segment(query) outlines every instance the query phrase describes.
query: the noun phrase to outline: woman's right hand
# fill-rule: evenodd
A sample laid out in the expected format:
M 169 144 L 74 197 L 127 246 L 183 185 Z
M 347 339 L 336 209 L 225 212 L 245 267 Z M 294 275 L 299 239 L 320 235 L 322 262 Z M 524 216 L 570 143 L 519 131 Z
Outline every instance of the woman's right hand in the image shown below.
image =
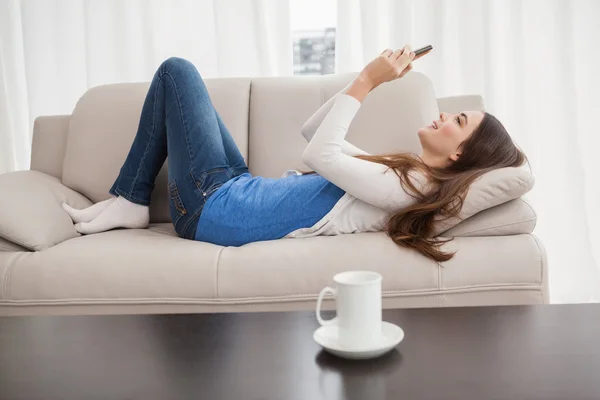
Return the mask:
M 407 45 L 402 48 L 395 51 L 388 49 L 384 50 L 380 55 L 363 68 L 360 74 L 360 78 L 373 88 L 373 89 L 383 83 L 388 82 L 403 77 L 412 67 L 411 63 L 416 56 L 411 50 L 410 46 Z

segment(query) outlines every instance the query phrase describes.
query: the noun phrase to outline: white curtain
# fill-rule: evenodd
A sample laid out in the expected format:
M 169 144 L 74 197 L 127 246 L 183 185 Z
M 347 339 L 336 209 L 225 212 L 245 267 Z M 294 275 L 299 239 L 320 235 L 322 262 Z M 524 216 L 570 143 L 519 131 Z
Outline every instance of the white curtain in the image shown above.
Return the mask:
M 149 81 L 158 65 L 167 57 L 178 56 L 191 60 L 205 78 L 243 76 L 291 75 L 293 59 L 289 23 L 289 0 L 16 0 L 0 0 L 0 173 L 29 168 L 32 122 L 39 115 L 69 114 L 79 97 L 90 87 L 115 82 Z
M 341 72 L 358 70 L 387 47 L 397 48 L 409 42 L 415 48 L 431 43 L 435 51 L 414 63 L 414 70 L 424 72 L 432 79 L 438 96 L 481 94 L 484 98 L 487 110 L 499 118 L 529 157 L 536 176 L 536 186 L 528 196 L 538 214 L 538 222 L 535 232 L 545 244 L 549 259 L 551 298 L 552 302 L 580 302 L 600 300 L 599 270 L 600 248 L 600 158 L 598 154 L 600 146 L 600 52 L 597 47 L 600 36 L 600 0 L 338 0 L 338 22 L 336 50 L 336 71 Z

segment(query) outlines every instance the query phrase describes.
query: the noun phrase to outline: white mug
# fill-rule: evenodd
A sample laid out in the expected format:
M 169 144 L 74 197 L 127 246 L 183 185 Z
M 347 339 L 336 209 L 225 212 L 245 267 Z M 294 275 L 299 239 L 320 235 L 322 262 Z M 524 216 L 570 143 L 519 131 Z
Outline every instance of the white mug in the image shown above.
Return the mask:
M 382 318 L 381 275 L 375 272 L 367 271 L 349 271 L 334 275 L 333 279 L 336 284 L 336 288 L 326 287 L 320 292 L 317 303 L 316 313 L 317 319 L 322 326 L 336 324 L 338 329 L 338 340 L 341 345 L 356 348 L 364 348 L 374 346 L 380 341 L 382 333 Z M 337 316 L 330 320 L 323 320 L 320 315 L 322 300 L 328 292 L 336 298 L 336 306 Z

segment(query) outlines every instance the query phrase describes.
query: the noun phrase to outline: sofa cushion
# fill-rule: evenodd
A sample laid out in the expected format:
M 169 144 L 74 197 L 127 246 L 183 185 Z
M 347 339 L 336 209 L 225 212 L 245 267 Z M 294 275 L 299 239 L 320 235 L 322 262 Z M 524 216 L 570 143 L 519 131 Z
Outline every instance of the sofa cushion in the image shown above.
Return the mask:
M 184 303 L 201 299 L 214 299 L 217 295 L 217 262 L 222 248 L 215 245 L 177 238 L 146 230 L 115 230 L 81 237 L 66 241 L 42 252 L 25 253 L 14 262 L 7 279 L 10 283 L 6 297 L 15 302 L 100 304 L 126 304 L 163 303 L 167 300 L 173 303 Z
M 306 141 L 301 132 L 301 127 L 318 108 L 347 85 L 357 74 L 351 73 L 314 77 L 263 78 L 253 79 L 250 106 L 250 172 L 256 175 L 274 178 L 278 178 L 288 169 L 310 170 L 302 161 L 302 154 L 306 146 Z M 433 120 L 439 117 L 438 106 L 432 83 L 425 75 L 417 72 L 411 72 L 402 79 L 378 87 L 368 96 L 351 124 L 346 139 L 351 143 L 372 154 L 400 151 L 419 152 L 420 148 L 417 132 L 420 127 L 427 125 Z
M 36 118 L 34 123 L 32 144 L 31 157 L 31 170 L 39 171 L 58 178 L 62 179 L 62 174 L 67 135 L 70 117 L 69 115 L 63 115 L 59 116 L 41 116 Z
M 463 206 L 458 216 L 451 218 L 436 221 L 434 231 L 434 237 L 439 235 L 478 213 L 507 202 L 518 198 L 524 195 L 532 189 L 535 180 L 529 164 L 519 167 L 513 167 L 503 168 L 491 171 L 480 177 L 471 184 L 464 201 Z
M 128 83 L 99 86 L 88 90 L 79 100 L 71 117 L 63 167 L 62 179 L 65 185 L 83 194 L 95 202 L 106 200 L 109 196 L 108 191 L 114 182 L 129 151 L 137 130 L 142 107 L 149 85 L 148 83 Z M 250 79 L 244 78 L 210 79 L 205 82 L 214 105 L 231 133 L 243 156 L 247 159 L 248 111 Z M 167 185 L 167 169 L 165 164 L 158 175 L 152 197 L 151 222 L 170 222 L 168 206 Z
M 458 238 L 442 247 L 457 252 L 454 258 L 440 265 L 412 250 L 397 246 L 382 232 L 299 239 L 284 239 L 271 242 L 258 242 L 239 247 L 228 247 L 223 250 L 219 264 L 219 296 L 224 299 L 253 302 L 278 300 L 297 301 L 315 298 L 321 288 L 332 283 L 332 276 L 341 271 L 363 269 L 376 271 L 383 275 L 383 297 L 404 296 L 423 294 L 443 295 L 445 291 L 474 291 L 494 287 L 499 288 L 511 285 L 539 286 L 542 281 L 542 257 L 535 239 L 530 235 L 521 235 L 490 237 Z
M 535 227 L 537 219 L 536 213 L 526 200 L 522 198 L 518 198 L 494 207 L 489 208 L 470 217 L 440 235 L 444 237 L 467 236 L 499 236 L 532 233 Z
M 468 110 L 473 111 L 483 111 L 485 107 L 484 106 L 484 102 L 482 96 L 478 95 L 462 95 L 460 96 L 443 97 L 437 99 L 438 105 L 440 112 L 452 113 L 453 114 Z
M 0 237 L 25 248 L 38 251 L 51 247 L 68 239 L 79 236 L 70 217 L 63 209 L 61 205 L 65 202 L 75 208 L 83 208 L 88 207 L 92 204 L 88 199 L 63 185 L 57 178 L 35 171 L 21 171 L 0 175 Z
M 444 304 L 444 297 L 500 291 L 539 291 L 541 300 L 544 265 L 543 255 L 533 235 L 494 237 L 458 238 L 444 246 L 449 250 L 458 250 L 454 259 L 440 265 L 411 250 L 397 247 L 383 232 L 258 242 L 239 247 L 223 247 L 173 237 L 148 230 L 117 230 L 71 239 L 44 251 L 33 253 L 0 253 L 0 275 L 5 276 L 0 288 L 1 305 L 23 306 L 42 305 L 210 305 L 214 306 L 243 305 L 306 303 L 313 304 L 320 289 L 331 284 L 333 275 L 341 271 L 367 269 L 383 274 L 383 299 L 422 299 L 423 304 L 438 306 Z
M 173 224 L 171 223 L 153 223 L 148 225 L 148 230 L 166 235 L 174 237 L 179 237 L 174 228 Z
M 9 241 L 3 238 L 0 238 L 0 252 L 13 252 L 30 251 L 25 248 Z

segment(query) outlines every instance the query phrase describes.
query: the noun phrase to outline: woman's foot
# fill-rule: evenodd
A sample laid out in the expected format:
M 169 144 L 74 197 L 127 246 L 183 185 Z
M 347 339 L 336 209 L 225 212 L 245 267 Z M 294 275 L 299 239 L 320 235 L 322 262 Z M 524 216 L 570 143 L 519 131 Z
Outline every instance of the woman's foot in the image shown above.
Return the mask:
M 116 228 L 127 228 L 134 229 L 147 227 L 149 220 L 149 207 L 133 203 L 122 197 L 118 197 L 104 210 L 95 218 L 90 222 L 82 222 L 75 225 L 76 230 L 80 233 L 85 234 L 90 234 L 102 232 Z
M 69 214 L 74 223 L 86 222 L 90 222 L 95 218 L 111 204 L 117 199 L 115 197 L 111 197 L 111 198 L 101 202 L 95 204 L 87 208 L 83 209 L 74 209 L 64 202 L 61 207 Z

